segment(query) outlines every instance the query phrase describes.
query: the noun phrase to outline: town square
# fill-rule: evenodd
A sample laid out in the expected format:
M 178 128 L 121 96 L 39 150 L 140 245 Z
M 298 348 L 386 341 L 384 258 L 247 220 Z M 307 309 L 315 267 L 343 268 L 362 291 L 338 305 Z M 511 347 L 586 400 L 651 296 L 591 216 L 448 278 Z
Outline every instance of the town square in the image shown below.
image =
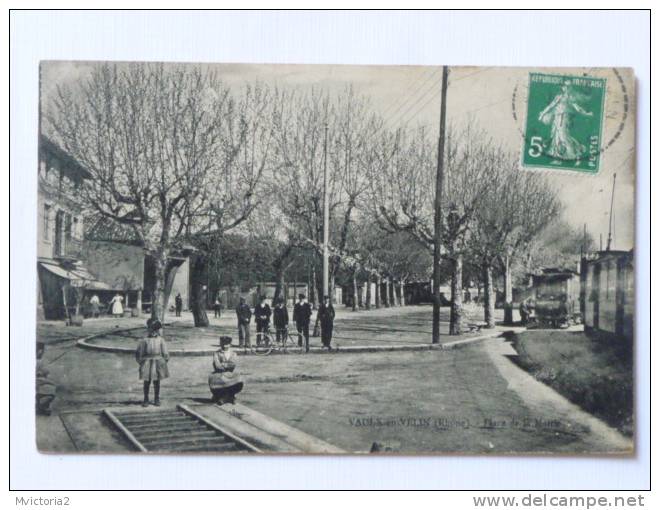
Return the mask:
M 39 145 L 36 442 L 41 452 L 450 454 L 629 454 L 634 451 L 633 367 L 634 307 L 634 136 L 629 107 L 634 101 L 633 75 L 626 68 L 540 69 L 475 67 L 325 66 L 87 62 L 42 62 Z M 516 112 L 527 111 L 526 125 Z

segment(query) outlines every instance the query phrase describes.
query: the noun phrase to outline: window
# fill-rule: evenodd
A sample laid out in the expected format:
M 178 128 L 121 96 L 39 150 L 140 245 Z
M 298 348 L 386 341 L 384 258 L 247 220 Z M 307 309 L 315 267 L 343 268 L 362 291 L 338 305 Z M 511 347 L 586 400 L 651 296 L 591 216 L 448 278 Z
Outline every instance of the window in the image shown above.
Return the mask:
M 49 204 L 44 204 L 43 217 L 43 240 L 49 240 L 50 221 L 51 207 Z
M 68 245 L 72 237 L 72 228 L 73 224 L 72 221 L 72 217 L 68 212 L 65 216 L 65 224 L 64 222 L 65 228 L 64 227 L 65 233 L 65 241 Z
M 63 239 L 64 225 L 64 218 L 65 214 L 62 210 L 58 210 L 55 216 L 55 236 L 54 240 L 55 244 L 54 249 L 54 253 L 56 256 L 60 256 L 64 254 L 64 243 Z

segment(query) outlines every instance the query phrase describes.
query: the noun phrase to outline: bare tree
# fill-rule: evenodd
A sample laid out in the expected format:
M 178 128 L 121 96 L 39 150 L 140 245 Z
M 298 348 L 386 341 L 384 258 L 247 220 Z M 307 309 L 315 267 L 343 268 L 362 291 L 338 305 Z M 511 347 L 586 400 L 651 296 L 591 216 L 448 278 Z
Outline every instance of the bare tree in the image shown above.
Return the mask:
M 432 252 L 435 242 L 433 234 L 435 157 L 431 140 L 427 138 L 424 128 L 420 128 L 409 138 L 401 132 L 383 137 L 380 148 L 380 159 L 373 169 L 372 188 L 375 211 L 383 229 L 390 232 L 408 232 Z M 444 211 L 442 230 L 443 256 L 450 261 L 452 269 L 452 293 L 450 317 L 450 334 L 460 334 L 463 328 L 462 283 L 462 269 L 466 243 L 475 214 L 487 187 L 490 183 L 495 150 L 484 132 L 469 125 L 461 131 L 450 130 L 447 138 L 444 188 L 446 196 L 442 201 Z
M 274 95 L 268 87 L 258 82 L 252 85 L 247 84 L 237 96 L 232 98 L 223 125 L 221 158 L 218 165 L 210 174 L 209 187 L 206 191 L 206 205 L 195 215 L 196 231 L 188 232 L 202 248 L 198 252 L 192 274 L 192 300 L 195 326 L 208 326 L 209 322 L 206 312 L 207 294 L 203 271 L 209 261 L 207 256 L 214 251 L 209 247 L 209 242 L 215 242 L 223 235 L 241 226 L 268 197 L 268 178 L 275 164 L 274 120 L 277 106 L 274 100 Z
M 514 259 L 520 256 L 529 248 L 530 244 L 547 226 L 559 214 L 560 206 L 555 193 L 549 187 L 541 175 L 521 170 L 517 158 L 514 154 L 501 151 L 494 155 L 492 182 L 483 197 L 473 229 L 471 248 L 474 255 L 481 265 L 485 296 L 484 303 L 484 317 L 487 327 L 494 327 L 493 271 L 497 263 L 501 267 L 504 279 L 505 322 L 512 322 L 512 264 Z
M 357 95 L 352 87 L 347 87 L 336 99 L 336 107 L 332 110 L 336 118 L 334 124 L 338 132 L 335 137 L 335 141 L 330 152 L 330 163 L 334 168 L 333 172 L 337 177 L 339 184 L 338 194 L 337 227 L 333 229 L 332 243 L 336 250 L 331 260 L 330 276 L 331 280 L 331 291 L 334 295 L 334 285 L 337 273 L 342 263 L 341 254 L 348 249 L 349 240 L 356 225 L 355 217 L 361 199 L 369 187 L 367 173 L 370 162 L 368 158 L 369 148 L 373 135 L 379 128 L 379 119 L 371 113 L 369 103 L 366 97 Z M 360 267 L 354 267 L 353 274 L 356 280 Z M 357 293 L 357 284 L 355 280 L 354 288 Z
M 573 227 L 561 218 L 556 218 L 530 243 L 528 249 L 523 253 L 518 262 L 519 270 L 525 273 L 532 273 L 542 268 L 553 267 L 575 269 L 582 255 L 596 249 L 596 244 L 592 235 L 584 230 L 579 228 Z
M 94 175 L 82 191 L 86 203 L 103 217 L 132 228 L 147 253 L 154 258 L 155 283 L 152 316 L 162 319 L 168 298 L 167 281 L 173 278 L 172 254 L 185 247 L 194 232 L 214 224 L 228 228 L 240 223 L 253 208 L 251 198 L 259 169 L 237 165 L 237 159 L 247 139 L 246 121 L 239 118 L 241 108 L 215 74 L 195 66 L 152 64 L 100 64 L 76 87 L 59 87 L 56 98 L 46 111 L 47 128 L 62 145 Z

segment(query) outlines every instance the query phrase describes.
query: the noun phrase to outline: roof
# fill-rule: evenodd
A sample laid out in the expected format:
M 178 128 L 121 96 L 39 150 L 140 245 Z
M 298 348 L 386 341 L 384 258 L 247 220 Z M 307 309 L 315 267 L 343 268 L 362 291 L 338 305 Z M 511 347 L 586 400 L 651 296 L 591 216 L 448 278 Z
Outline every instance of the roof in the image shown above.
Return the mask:
M 592 254 L 588 255 L 583 259 L 586 264 L 592 264 L 600 262 L 607 260 L 611 260 L 628 259 L 632 260 L 634 256 L 634 250 L 632 249 L 628 251 L 622 250 L 605 250 L 596 252 Z
M 45 269 L 63 279 L 70 281 L 71 286 L 89 289 L 100 290 L 109 290 L 110 286 L 107 284 L 96 279 L 84 266 L 80 264 L 67 268 L 63 267 L 59 264 L 45 261 L 40 261 L 41 266 Z
M 91 241 L 98 241 L 117 242 L 126 244 L 141 245 L 141 241 L 135 231 L 128 225 L 122 224 L 100 215 L 86 217 L 85 239 Z
M 46 136 L 42 134 L 40 137 L 39 151 L 53 156 L 59 160 L 70 170 L 84 179 L 89 179 L 93 178 L 92 174 L 71 155 L 60 147 Z
M 534 281 L 544 281 L 563 280 L 572 278 L 577 276 L 579 274 L 577 272 L 570 270 L 547 270 L 545 268 L 542 274 L 533 274 L 532 277 Z

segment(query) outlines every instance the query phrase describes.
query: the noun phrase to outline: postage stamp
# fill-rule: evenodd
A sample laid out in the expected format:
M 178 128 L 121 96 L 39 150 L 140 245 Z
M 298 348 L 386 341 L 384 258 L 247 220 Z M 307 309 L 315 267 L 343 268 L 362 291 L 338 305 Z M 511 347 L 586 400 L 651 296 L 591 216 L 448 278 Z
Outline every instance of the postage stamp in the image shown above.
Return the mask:
M 605 78 L 529 73 L 529 90 L 522 162 L 523 166 L 562 169 L 594 174 L 598 172 L 602 147 L 602 130 L 606 82 Z

